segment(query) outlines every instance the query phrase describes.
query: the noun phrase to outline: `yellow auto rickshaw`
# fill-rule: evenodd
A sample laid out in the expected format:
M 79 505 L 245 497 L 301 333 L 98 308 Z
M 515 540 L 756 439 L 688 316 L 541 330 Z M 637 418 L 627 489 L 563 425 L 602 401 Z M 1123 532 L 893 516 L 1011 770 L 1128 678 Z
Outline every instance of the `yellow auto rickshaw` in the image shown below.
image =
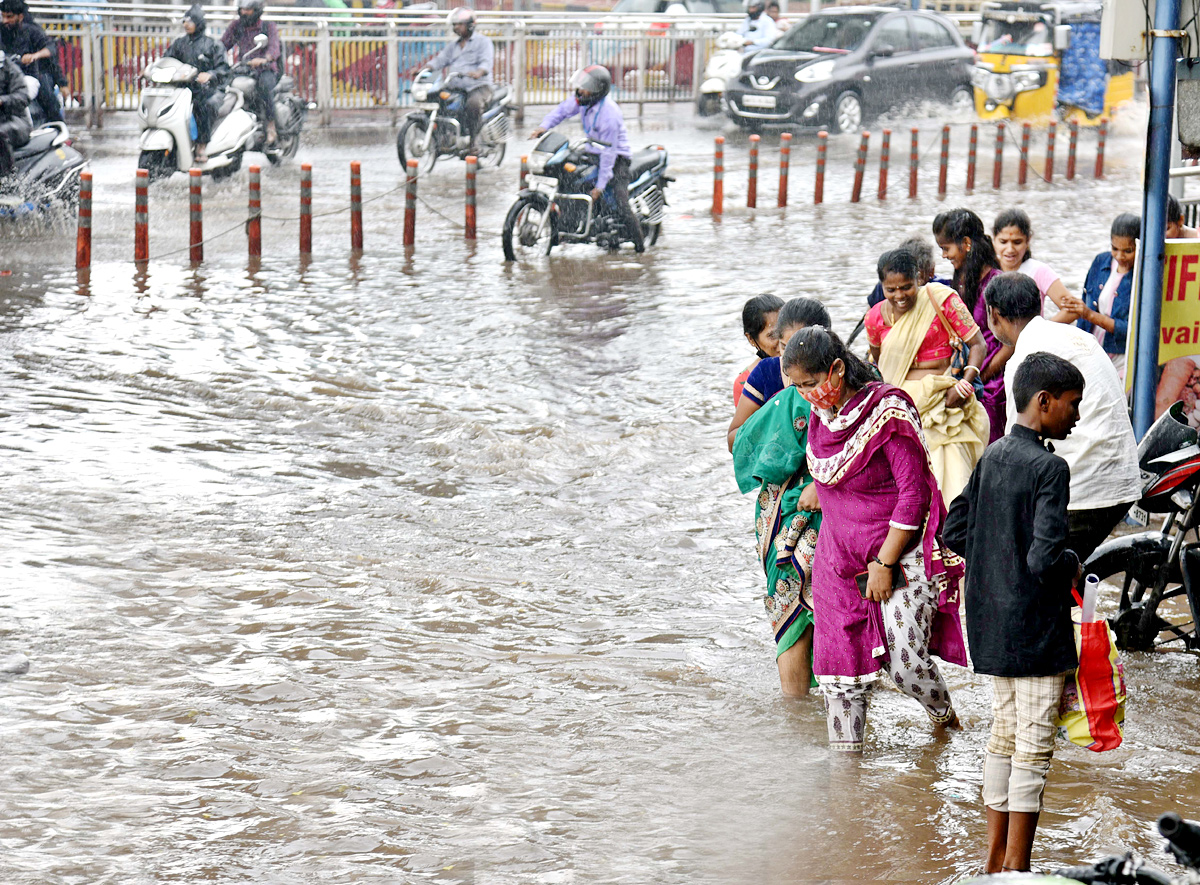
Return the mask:
M 1101 3 L 1091 0 L 1068 0 L 1064 2 L 1036 3 L 1032 2 L 983 2 L 975 36 L 977 59 L 973 74 L 976 111 L 982 119 L 1019 119 L 1024 121 L 1075 120 L 1082 125 L 1094 125 L 1133 98 L 1134 74 L 1128 67 L 1099 58 Z

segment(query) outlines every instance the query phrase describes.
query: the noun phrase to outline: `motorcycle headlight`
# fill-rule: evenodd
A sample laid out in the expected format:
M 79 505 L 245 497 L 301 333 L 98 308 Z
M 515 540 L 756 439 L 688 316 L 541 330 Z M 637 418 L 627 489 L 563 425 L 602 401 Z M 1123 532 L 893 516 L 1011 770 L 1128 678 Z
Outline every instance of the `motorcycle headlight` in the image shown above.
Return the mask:
M 835 61 L 820 61 L 802 68 L 794 73 L 794 77 L 798 82 L 809 83 L 820 82 L 828 80 L 832 78 L 835 65 Z
M 534 152 L 531 156 L 529 162 L 529 171 L 533 174 L 539 174 L 544 173 L 546 161 L 549 156 L 543 153 Z
M 411 93 L 415 101 L 419 102 L 423 102 L 427 99 L 429 88 L 427 84 L 414 84 L 411 89 Z

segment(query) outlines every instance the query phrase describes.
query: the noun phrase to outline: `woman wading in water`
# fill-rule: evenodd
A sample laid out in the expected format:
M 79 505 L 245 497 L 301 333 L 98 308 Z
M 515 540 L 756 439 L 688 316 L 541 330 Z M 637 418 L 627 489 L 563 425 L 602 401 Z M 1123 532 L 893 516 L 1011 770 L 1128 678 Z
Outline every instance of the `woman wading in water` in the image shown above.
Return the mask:
M 946 514 L 923 440 L 920 416 L 908 395 L 890 383 L 875 381 L 869 366 L 851 353 L 834 333 L 815 326 L 794 335 L 781 359 L 786 375 L 813 407 L 807 437 L 807 460 L 825 520 L 815 549 L 812 584 L 815 611 L 813 668 L 826 697 L 829 739 L 832 749 L 861 753 L 865 736 L 868 700 L 873 683 L 884 673 L 907 695 L 920 703 L 935 726 L 958 727 L 949 691 L 931 655 L 965 667 L 966 658 L 958 611 L 958 585 L 964 571 L 962 559 L 942 547 L 937 538 Z
M 966 485 L 989 440 L 989 418 L 974 395 L 972 381 L 979 376 L 986 351 L 983 336 L 966 307 L 954 290 L 937 283 L 922 284 L 917 258 L 906 250 L 894 250 L 880 257 L 879 275 L 885 298 L 868 312 L 865 323 L 871 354 L 885 382 L 903 389 L 912 399 L 919 412 L 935 476 L 947 506 Z M 964 342 L 969 348 L 968 364 L 957 378 L 950 373 L 951 361 Z

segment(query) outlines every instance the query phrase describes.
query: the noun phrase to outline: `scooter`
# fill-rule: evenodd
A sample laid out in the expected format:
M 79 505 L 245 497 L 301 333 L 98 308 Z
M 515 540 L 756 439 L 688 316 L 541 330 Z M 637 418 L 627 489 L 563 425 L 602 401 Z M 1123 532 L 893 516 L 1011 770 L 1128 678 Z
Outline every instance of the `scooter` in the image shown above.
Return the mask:
M 513 98 L 508 87 L 495 87 L 491 102 L 482 114 L 475 148 L 471 147 L 471 139 L 464 134 L 462 116 L 467 94 L 460 90 L 446 88 L 430 70 L 422 70 L 416 76 L 410 90 L 417 109 L 406 117 L 397 136 L 397 154 L 402 167 L 406 167 L 408 158 L 418 160 L 418 175 L 424 175 L 432 169 L 439 156 L 467 157 L 474 149 L 481 167 L 501 165 L 512 129 L 509 117 Z
M 72 146 L 69 132 L 65 123 L 54 122 L 33 130 L 29 142 L 14 152 L 14 171 L 0 180 L 0 218 L 13 218 L 48 210 L 57 204 L 72 208 L 78 199 L 80 175 L 86 165 L 86 159 Z M 25 76 L 32 106 L 39 85 L 37 79 Z
M 722 112 L 727 81 L 739 74 L 742 65 L 744 40 L 737 33 L 729 31 L 721 34 L 716 41 L 716 50 L 708 59 L 702 77 L 700 91 L 697 101 L 697 113 L 701 116 L 711 116 Z

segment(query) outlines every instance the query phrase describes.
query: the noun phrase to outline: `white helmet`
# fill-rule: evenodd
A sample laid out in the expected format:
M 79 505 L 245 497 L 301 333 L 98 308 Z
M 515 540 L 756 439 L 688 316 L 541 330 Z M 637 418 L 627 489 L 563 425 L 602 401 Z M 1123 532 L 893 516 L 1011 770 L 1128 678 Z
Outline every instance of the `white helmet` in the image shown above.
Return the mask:
M 474 10 L 466 6 L 455 8 L 448 16 L 447 23 L 452 31 L 456 25 L 466 25 L 466 33 L 467 37 L 473 35 L 476 22 L 476 18 Z

